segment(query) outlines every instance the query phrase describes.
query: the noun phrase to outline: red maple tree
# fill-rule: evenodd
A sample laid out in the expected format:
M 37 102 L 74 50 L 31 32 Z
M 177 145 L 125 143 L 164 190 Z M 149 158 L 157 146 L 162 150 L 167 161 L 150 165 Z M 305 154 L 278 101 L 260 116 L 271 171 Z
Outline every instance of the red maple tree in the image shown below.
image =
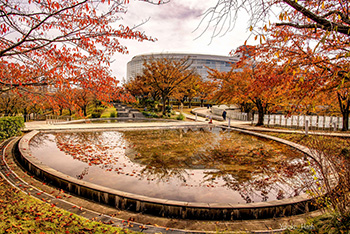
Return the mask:
M 120 39 L 151 40 L 155 40 L 135 29 L 117 23 L 121 16 L 126 13 L 126 6 L 129 0 L 68 0 L 64 1 L 54 0 L 33 0 L 23 1 L 5 0 L 0 2 L 0 81 L 1 93 L 10 90 L 21 90 L 31 94 L 44 91 L 37 88 L 39 86 L 54 88 L 80 88 L 89 90 L 97 95 L 102 99 L 109 99 L 111 93 L 119 92 L 118 80 L 112 76 L 109 67 L 112 55 L 116 52 L 127 53 L 127 48 L 120 43 Z M 164 1 L 142 0 L 154 4 L 160 4 Z

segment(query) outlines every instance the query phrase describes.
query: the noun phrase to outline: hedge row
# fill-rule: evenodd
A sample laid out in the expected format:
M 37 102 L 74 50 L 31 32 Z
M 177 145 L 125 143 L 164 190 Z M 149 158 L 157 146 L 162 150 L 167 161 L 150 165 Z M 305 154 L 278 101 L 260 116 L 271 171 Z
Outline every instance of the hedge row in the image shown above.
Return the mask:
M 15 117 L 4 117 L 0 118 L 0 141 L 11 137 L 20 134 L 21 130 L 24 126 L 24 121 L 23 117 L 17 116 Z

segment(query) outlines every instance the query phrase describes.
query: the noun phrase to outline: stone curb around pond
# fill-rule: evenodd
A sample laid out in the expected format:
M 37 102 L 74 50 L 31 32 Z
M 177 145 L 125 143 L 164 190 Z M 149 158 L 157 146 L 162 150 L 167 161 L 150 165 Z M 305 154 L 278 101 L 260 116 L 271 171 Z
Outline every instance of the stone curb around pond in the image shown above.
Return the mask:
M 0 144 L 0 150 L 1 154 L 0 161 L 0 175 L 12 186 L 26 194 L 31 196 L 41 201 L 65 210 L 67 211 L 83 217 L 92 221 L 99 221 L 102 223 L 110 225 L 115 227 L 126 228 L 133 231 L 147 233 L 159 233 L 176 234 L 191 233 L 196 234 L 203 233 L 207 233 L 209 232 L 192 231 L 182 230 L 174 228 L 158 227 L 152 225 L 148 225 L 142 224 L 135 222 L 114 217 L 96 212 L 76 205 L 68 201 L 62 199 L 58 196 L 54 196 L 43 191 L 22 180 L 15 172 L 11 170 L 5 158 L 8 154 L 12 154 L 13 146 L 19 142 L 19 138 L 8 140 Z
M 71 193 L 76 194 L 85 198 L 121 209 L 126 209 L 130 211 L 139 212 L 164 217 L 188 219 L 211 220 L 239 220 L 272 218 L 289 216 L 306 213 L 310 211 L 316 210 L 317 207 L 313 205 L 314 199 L 309 197 L 305 194 L 291 198 L 266 202 L 243 204 L 217 203 L 192 203 L 153 198 L 124 192 L 108 188 L 87 182 L 83 182 L 59 172 L 43 164 L 30 155 L 29 146 L 30 139 L 40 132 L 34 131 L 25 135 L 19 142 L 19 149 L 20 153 L 17 158 L 25 168 L 38 177 L 45 180 L 49 183 Z M 278 141 L 296 148 L 304 153 L 311 155 L 307 148 L 281 139 L 253 132 L 237 129 L 241 132 Z

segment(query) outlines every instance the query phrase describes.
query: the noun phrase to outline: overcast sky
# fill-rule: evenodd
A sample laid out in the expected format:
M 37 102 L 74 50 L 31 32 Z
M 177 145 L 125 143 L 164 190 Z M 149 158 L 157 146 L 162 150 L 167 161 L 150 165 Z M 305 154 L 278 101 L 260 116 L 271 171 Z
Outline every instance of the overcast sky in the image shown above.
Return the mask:
M 148 3 L 137 1 L 130 1 L 127 14 L 123 16 L 123 20 L 118 22 L 130 27 L 148 21 L 137 29 L 143 32 L 147 35 L 157 39 L 157 42 L 141 42 L 130 40 L 121 41 L 122 44 L 128 47 L 129 54 L 115 54 L 113 63 L 111 65 L 114 76 L 121 80 L 126 77 L 126 68 L 127 62 L 131 60 L 133 56 L 148 53 L 160 53 L 173 52 L 194 53 L 220 55 L 227 56 L 231 50 L 236 49 L 238 46 L 243 45 L 249 34 L 247 31 L 247 18 L 244 14 L 240 17 L 238 22 L 233 30 L 220 37 L 215 37 L 211 43 L 212 31 L 206 31 L 203 35 L 196 39 L 204 30 L 204 25 L 194 33 L 202 18 L 202 14 L 211 6 L 215 5 L 217 0 L 171 0 L 170 3 L 163 5 L 153 5 Z

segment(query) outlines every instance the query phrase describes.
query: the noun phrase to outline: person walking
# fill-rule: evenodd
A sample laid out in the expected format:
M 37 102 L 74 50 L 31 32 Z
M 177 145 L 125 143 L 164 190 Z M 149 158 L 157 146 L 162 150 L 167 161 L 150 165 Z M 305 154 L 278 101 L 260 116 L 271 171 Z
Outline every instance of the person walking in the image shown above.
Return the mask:
M 227 113 L 225 109 L 224 108 L 222 115 L 223 119 L 226 120 L 226 117 Z

